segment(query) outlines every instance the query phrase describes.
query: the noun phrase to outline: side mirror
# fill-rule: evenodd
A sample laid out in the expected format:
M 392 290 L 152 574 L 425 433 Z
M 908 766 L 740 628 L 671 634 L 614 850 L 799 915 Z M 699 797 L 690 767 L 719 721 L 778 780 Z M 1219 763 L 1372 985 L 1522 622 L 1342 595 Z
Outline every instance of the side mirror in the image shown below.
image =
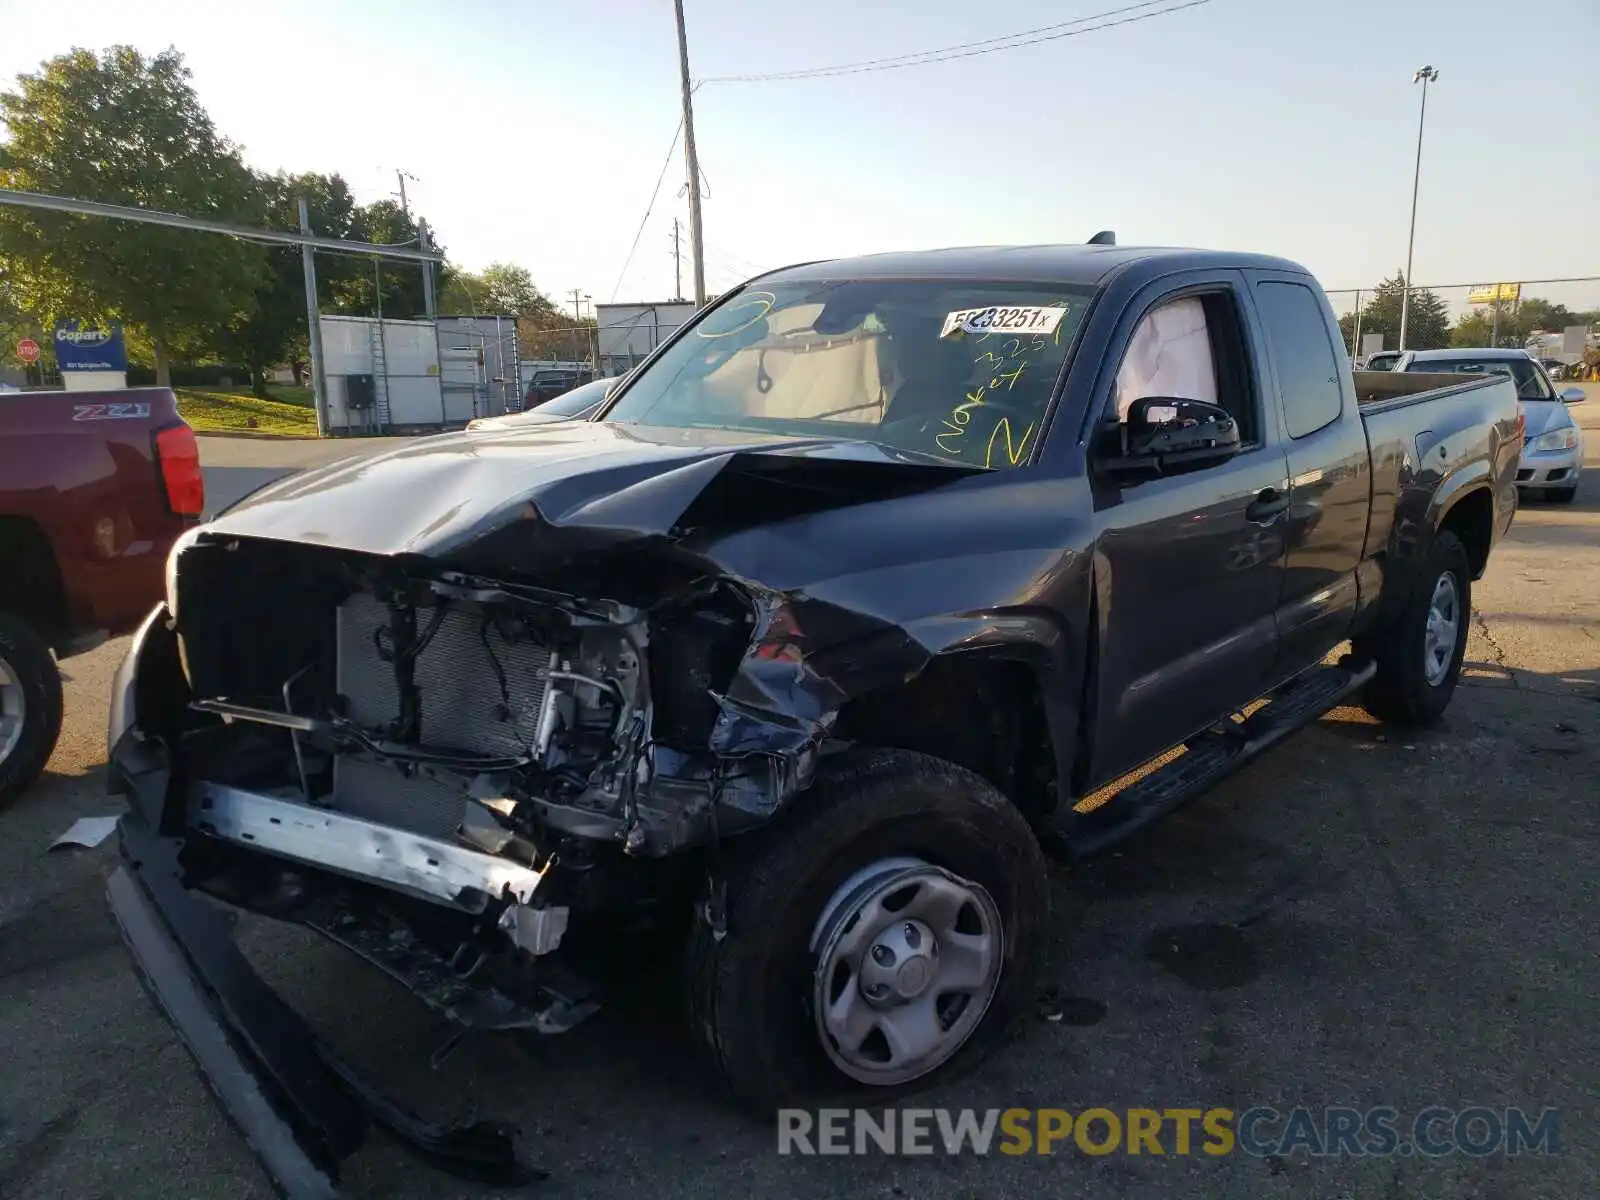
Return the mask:
M 1237 423 L 1225 408 L 1208 402 L 1176 397 L 1145 397 L 1134 402 L 1127 415 L 1125 456 L 1108 459 L 1102 464 L 1111 471 L 1153 471 L 1160 474 L 1177 467 L 1203 465 L 1228 459 L 1240 451 L 1240 437 Z
M 1575 387 L 1570 387 L 1560 393 L 1561 399 L 1568 404 L 1574 404 L 1584 402 L 1587 398 L 1586 393 L 1583 389 Z

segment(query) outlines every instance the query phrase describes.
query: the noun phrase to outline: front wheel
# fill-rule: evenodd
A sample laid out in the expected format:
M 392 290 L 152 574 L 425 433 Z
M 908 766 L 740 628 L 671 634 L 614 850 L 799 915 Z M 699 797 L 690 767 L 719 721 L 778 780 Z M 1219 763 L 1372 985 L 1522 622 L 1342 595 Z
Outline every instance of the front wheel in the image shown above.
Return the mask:
M 1452 532 L 1440 531 L 1416 574 L 1400 617 L 1386 628 L 1356 640 L 1357 655 L 1369 656 L 1378 664 L 1375 676 L 1367 683 L 1362 701 L 1369 714 L 1391 724 L 1419 726 L 1435 722 L 1447 707 L 1459 680 L 1466 647 L 1471 609 L 1471 570 L 1464 546 Z
M 1049 897 L 1044 860 L 1031 830 L 1005 796 L 973 773 L 925 755 L 893 749 L 843 754 L 767 828 L 731 842 L 723 932 L 697 918 L 688 949 L 688 1004 L 692 1027 L 715 1069 L 738 1100 L 764 1110 L 849 1089 L 871 1089 L 880 1099 L 979 1059 L 1002 1039 L 1031 1001 L 1047 922 Z
M 63 715 L 62 680 L 49 648 L 29 624 L 8 612 L 0 611 L 0 805 L 11 800 L 28 787 L 42 772 L 59 738 Z

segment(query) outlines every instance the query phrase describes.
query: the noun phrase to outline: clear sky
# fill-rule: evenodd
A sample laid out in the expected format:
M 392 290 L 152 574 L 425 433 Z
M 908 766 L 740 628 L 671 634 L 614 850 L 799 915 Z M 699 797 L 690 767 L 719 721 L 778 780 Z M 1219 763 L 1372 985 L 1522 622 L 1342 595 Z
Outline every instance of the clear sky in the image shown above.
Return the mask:
M 1428 62 L 1442 74 L 1430 91 L 1414 273 L 1421 284 L 1600 274 L 1600 1 L 1548 0 L 1533 12 L 1499 0 L 1214 0 L 1169 16 L 1002 53 L 909 69 L 793 82 L 705 83 L 696 96 L 709 281 L 715 291 L 761 268 L 836 254 L 980 242 L 1077 241 L 1111 227 L 1122 241 L 1264 250 L 1304 261 L 1330 288 L 1371 283 L 1403 266 L 1420 95 L 1411 73 Z M 258 169 L 341 171 L 363 202 L 393 192 L 396 167 L 418 177 L 408 191 L 454 259 L 473 269 L 499 259 L 524 264 L 553 296 L 573 288 L 610 300 L 680 115 L 676 53 L 670 0 L 271 0 L 73 0 L 55 5 L 0 0 L 0 79 L 76 45 L 181 49 L 212 117 Z M 1119 8 L 1130 0 L 1018 0 L 999 6 L 940 0 L 686 0 L 692 71 L 698 77 L 805 68 L 936 48 Z M 672 293 L 671 218 L 686 215 L 680 151 L 617 298 L 662 300 Z M 1573 304 L 1600 305 L 1600 284 L 1542 291 Z

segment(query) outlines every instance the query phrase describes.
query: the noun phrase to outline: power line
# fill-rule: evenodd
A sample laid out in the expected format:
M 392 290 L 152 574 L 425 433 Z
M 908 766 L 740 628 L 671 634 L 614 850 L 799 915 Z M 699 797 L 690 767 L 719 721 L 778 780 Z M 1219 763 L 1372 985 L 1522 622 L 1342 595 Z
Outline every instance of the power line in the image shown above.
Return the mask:
M 683 120 L 681 116 L 651 196 L 611 295 L 610 300 L 615 300 L 640 241 L 646 224 L 652 212 L 666 175 L 670 168 L 676 147 L 683 130 Z
M 1176 4 L 1168 4 L 1167 0 L 1144 0 L 1140 3 L 1100 12 L 1072 20 L 999 37 L 957 44 L 939 49 L 823 67 L 764 73 L 707 77 L 700 83 L 763 82 L 796 80 L 880 71 L 925 65 L 995 53 L 1077 36 L 1087 33 L 1151 19 L 1206 4 L 1212 0 L 1189 0 Z

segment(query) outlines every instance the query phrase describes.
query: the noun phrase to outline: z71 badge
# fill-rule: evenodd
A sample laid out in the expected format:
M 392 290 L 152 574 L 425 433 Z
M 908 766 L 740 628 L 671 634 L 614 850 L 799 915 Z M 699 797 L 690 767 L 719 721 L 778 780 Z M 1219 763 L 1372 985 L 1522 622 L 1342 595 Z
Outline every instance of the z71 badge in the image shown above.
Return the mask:
M 150 414 L 150 405 L 145 402 L 117 402 L 119 403 L 83 404 L 74 406 L 73 418 L 75 422 L 83 421 L 148 418 Z

